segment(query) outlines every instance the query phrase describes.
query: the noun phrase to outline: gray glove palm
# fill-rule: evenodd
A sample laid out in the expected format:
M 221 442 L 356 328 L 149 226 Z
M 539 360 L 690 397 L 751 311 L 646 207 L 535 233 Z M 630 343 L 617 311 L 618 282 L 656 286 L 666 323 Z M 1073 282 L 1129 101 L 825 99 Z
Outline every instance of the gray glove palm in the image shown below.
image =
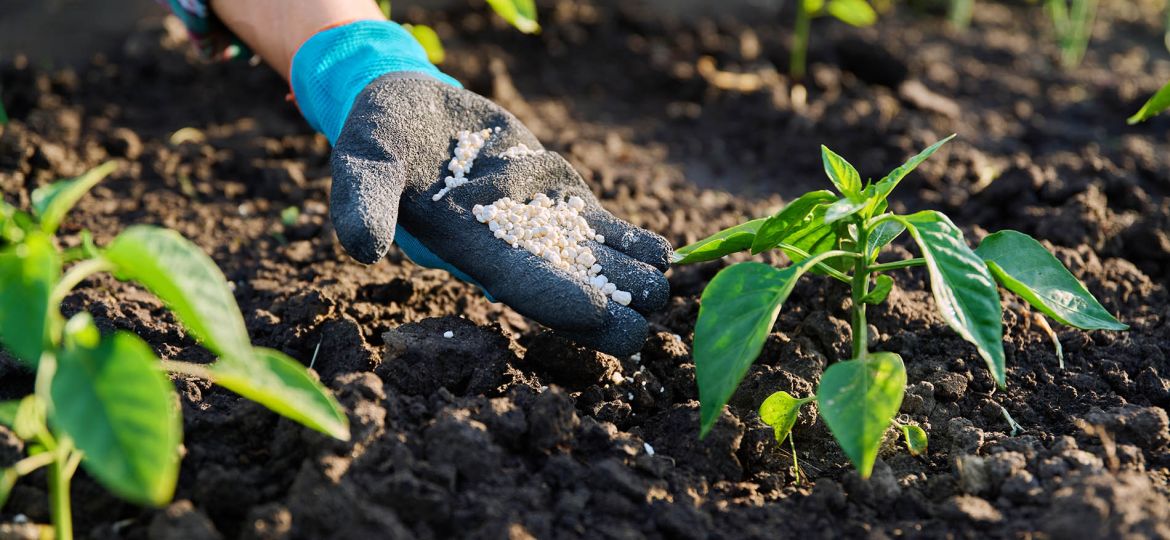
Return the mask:
M 664 238 L 621 221 L 604 210 L 580 177 L 560 155 L 549 151 L 513 160 L 499 156 L 505 149 L 523 144 L 532 149 L 543 149 L 539 142 L 515 117 L 485 98 L 423 76 L 395 74 L 376 79 L 357 98 L 334 147 L 331 217 L 342 245 L 357 260 L 371 264 L 382 257 L 396 238 L 401 248 L 418 264 L 446 269 L 458 277 L 478 285 L 497 301 L 573 340 L 606 353 L 623 356 L 639 351 L 649 327 L 641 314 L 664 307 L 670 290 L 663 274 L 669 264 L 671 248 Z M 524 203 L 538 192 L 557 199 L 575 195 L 587 201 L 582 215 L 605 240 L 605 245 L 592 242 L 590 246 L 611 282 L 633 295 L 629 306 L 619 305 L 598 290 L 523 249 L 514 248 L 494 236 L 490 230 L 471 215 L 474 204 L 488 205 L 505 196 Z M 480 150 L 467 184 L 457 187 L 437 201 L 431 199 L 443 186 L 458 131 L 500 127 Z

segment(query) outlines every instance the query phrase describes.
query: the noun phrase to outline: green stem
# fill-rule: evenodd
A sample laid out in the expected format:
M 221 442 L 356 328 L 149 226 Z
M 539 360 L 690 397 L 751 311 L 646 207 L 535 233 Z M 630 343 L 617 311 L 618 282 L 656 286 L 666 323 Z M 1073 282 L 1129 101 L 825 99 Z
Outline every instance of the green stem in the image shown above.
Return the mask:
M 71 476 L 67 474 L 68 458 L 60 452 L 54 452 L 56 458 L 50 465 L 48 470 L 51 512 L 51 516 L 56 540 L 72 540 L 73 534 L 70 490 Z
M 876 264 L 868 267 L 869 273 L 874 273 L 910 267 L 921 266 L 925 264 L 925 259 L 921 258 L 913 258 L 905 260 L 886 263 Z
M 111 270 L 114 268 L 113 264 L 106 260 L 101 258 L 94 258 L 81 261 L 71 267 L 53 289 L 51 295 L 51 305 L 57 305 L 68 295 L 70 291 L 87 278 L 95 274 Z
M 214 377 L 210 369 L 205 365 L 186 362 L 167 360 L 162 360 L 161 363 L 163 369 L 169 372 L 193 377 L 211 381 Z
M 793 471 L 795 478 L 795 482 L 799 484 L 801 483 L 802 475 L 792 434 L 790 433 L 787 440 L 789 441 L 793 459 Z
M 974 0 L 952 0 L 951 3 L 948 16 L 952 25 L 961 30 L 965 30 L 970 26 L 973 10 Z
M 832 277 L 846 283 L 851 283 L 849 276 L 823 263 L 817 263 L 815 267 Z M 806 259 L 812 258 L 812 255 L 806 251 L 796 246 L 785 243 L 781 243 L 776 246 L 785 251 L 789 251 Z M 845 256 L 858 257 L 859 255 L 847 252 L 841 252 L 836 256 Z
M 854 259 L 854 273 L 852 279 L 852 333 L 853 339 L 852 348 L 854 360 L 864 358 L 868 350 L 868 327 L 866 317 L 866 304 L 861 300 L 869 293 L 869 272 L 866 257 L 862 256 Z M 866 246 L 868 238 L 868 232 L 863 221 L 858 226 L 858 233 L 857 246 Z
M 797 0 L 796 5 L 797 12 L 790 61 L 790 73 L 793 78 L 798 81 L 804 78 L 806 71 L 807 53 L 810 28 L 811 14 L 806 10 L 803 0 Z
M 55 457 L 53 453 L 48 452 L 32 455 L 23 459 L 11 466 L 18 476 L 24 476 L 40 468 L 48 465 L 52 463 Z

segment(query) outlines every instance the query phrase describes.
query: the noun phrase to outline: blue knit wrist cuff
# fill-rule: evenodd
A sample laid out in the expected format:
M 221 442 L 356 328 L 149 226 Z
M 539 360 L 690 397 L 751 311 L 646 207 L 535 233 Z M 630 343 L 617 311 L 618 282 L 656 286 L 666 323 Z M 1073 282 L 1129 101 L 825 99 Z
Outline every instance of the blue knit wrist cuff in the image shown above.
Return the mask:
M 319 32 L 308 39 L 295 54 L 292 62 L 290 78 L 293 92 L 302 114 L 312 127 L 325 135 L 332 144 L 336 141 L 354 101 L 370 82 L 383 75 L 394 72 L 412 72 L 421 73 L 456 87 L 463 87 L 458 81 L 443 73 L 428 61 L 425 50 L 409 32 L 394 22 L 367 20 L 351 23 Z

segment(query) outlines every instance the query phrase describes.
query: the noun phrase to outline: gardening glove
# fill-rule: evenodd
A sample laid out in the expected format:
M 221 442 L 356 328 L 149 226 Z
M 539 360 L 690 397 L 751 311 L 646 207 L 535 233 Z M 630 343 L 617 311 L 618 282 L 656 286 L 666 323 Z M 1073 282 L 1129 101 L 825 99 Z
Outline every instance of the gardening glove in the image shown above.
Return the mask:
M 467 90 L 429 63 L 421 46 L 399 25 L 385 21 L 361 21 L 317 33 L 294 56 L 291 78 L 294 92 L 305 118 L 333 142 L 331 218 L 340 241 L 351 257 L 368 264 L 380 260 L 394 240 L 416 264 L 442 269 L 481 288 L 491 298 L 581 344 L 613 355 L 626 356 L 639 351 L 649 329 L 642 314 L 665 307 L 670 292 L 664 275 L 672 250 L 664 238 L 619 220 L 604 210 L 575 170 L 557 153 L 545 152 L 537 138 L 512 115 L 489 100 Z M 595 288 L 521 248 L 512 248 L 474 218 L 471 208 L 507 197 L 524 203 L 539 192 L 555 199 L 576 196 L 586 201 L 582 215 L 605 241 L 589 243 L 608 280 L 633 296 L 629 306 L 619 304 Z M 474 162 L 467 183 L 434 200 L 444 185 L 459 130 L 492 130 Z M 503 150 L 523 144 L 535 152 L 523 157 L 502 157 Z

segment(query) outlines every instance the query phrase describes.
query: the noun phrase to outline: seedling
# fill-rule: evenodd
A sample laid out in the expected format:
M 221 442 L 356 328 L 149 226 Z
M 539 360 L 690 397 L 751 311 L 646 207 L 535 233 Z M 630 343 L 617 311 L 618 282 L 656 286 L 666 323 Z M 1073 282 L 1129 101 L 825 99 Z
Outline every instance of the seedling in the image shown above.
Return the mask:
M 532 34 L 540 32 L 540 26 L 537 22 L 537 16 L 534 0 L 486 0 L 494 12 L 514 27 L 524 33 Z M 430 62 L 437 65 L 442 63 L 445 59 L 445 50 L 436 31 L 429 26 L 418 24 L 404 24 L 403 27 L 410 32 L 422 46 L 426 53 Z M 390 20 L 392 8 L 390 0 L 376 0 L 379 8 L 386 19 Z
M 819 16 L 830 15 L 848 24 L 859 27 L 871 26 L 877 19 L 876 12 L 867 0 L 799 0 L 796 4 L 796 19 L 790 61 L 790 75 L 798 80 L 805 76 L 807 67 L 807 54 L 811 20 Z
M 1046 0 L 1045 7 L 1052 20 L 1058 45 L 1061 50 L 1061 63 L 1067 69 L 1074 68 L 1080 64 L 1088 47 L 1097 13 L 1097 0 L 1070 0 Z
M 781 269 L 757 262 L 736 263 L 718 272 L 703 292 L 692 348 L 701 405 L 701 436 L 705 436 L 761 351 L 784 302 L 801 276 L 810 273 L 825 275 L 849 285 L 851 292 L 852 357 L 828 366 L 814 395 L 798 398 L 780 392 L 768 398 L 760 409 L 761 418 L 774 428 L 778 443 L 789 437 L 799 406 L 815 400 L 827 426 L 863 478 L 870 475 L 879 447 L 900 406 L 907 383 L 903 359 L 895 353 L 868 350 L 867 306 L 882 304 L 895 284 L 888 271 L 924 265 L 929 273 L 931 289 L 939 314 L 962 338 L 973 344 L 999 386 L 1006 385 L 1000 299 L 996 282 L 1057 322 L 1083 329 L 1122 330 L 1129 328 L 1110 315 L 1077 279 L 1035 239 L 1010 229 L 987 236 L 975 251 L 969 248 L 961 231 L 942 213 L 930 210 L 904 215 L 888 212 L 888 196 L 906 175 L 951 139 L 953 135 L 919 153 L 879 181 L 863 183 L 858 171 L 843 158 L 822 145 L 824 169 L 837 192 L 815 191 L 801 196 L 773 215 L 738 225 L 678 250 L 675 263 L 684 264 L 713 260 L 744 249 L 756 254 L 778 248 L 794 262 Z M 923 256 L 905 260 L 878 262 L 880 250 L 907 231 Z M 921 428 L 899 423 L 911 452 L 926 451 L 926 437 Z
M 111 161 L 77 178 L 40 187 L 31 194 L 32 213 L 22 212 L 0 200 L 0 347 L 36 373 L 34 393 L 20 400 L 0 403 L 0 422 L 25 441 L 28 456 L 0 473 L 0 507 L 19 477 L 48 466 L 49 494 L 54 537 L 65 540 L 72 538 L 70 482 L 79 465 L 117 496 L 138 504 L 162 506 L 172 498 L 178 475 L 182 434 L 179 399 L 166 371 L 203 377 L 306 426 L 343 440 L 349 438 L 348 421 L 339 404 L 301 364 L 280 352 L 251 346 L 242 316 L 223 275 L 206 253 L 174 231 L 150 226 L 131 226 L 101 248 L 84 232 L 80 246 L 60 251 L 53 237 L 67 212 L 94 186 L 117 167 Z M 104 272 L 141 286 L 160 297 L 189 333 L 220 358 L 210 365 L 160 360 L 146 342 L 130 332 L 118 331 L 103 335 L 85 311 L 65 320 L 58 307 L 71 290 L 91 276 Z
M 972 17 L 975 0 L 950 0 L 950 4 L 948 8 L 948 19 L 955 28 L 962 30 L 966 30 L 970 25 Z

